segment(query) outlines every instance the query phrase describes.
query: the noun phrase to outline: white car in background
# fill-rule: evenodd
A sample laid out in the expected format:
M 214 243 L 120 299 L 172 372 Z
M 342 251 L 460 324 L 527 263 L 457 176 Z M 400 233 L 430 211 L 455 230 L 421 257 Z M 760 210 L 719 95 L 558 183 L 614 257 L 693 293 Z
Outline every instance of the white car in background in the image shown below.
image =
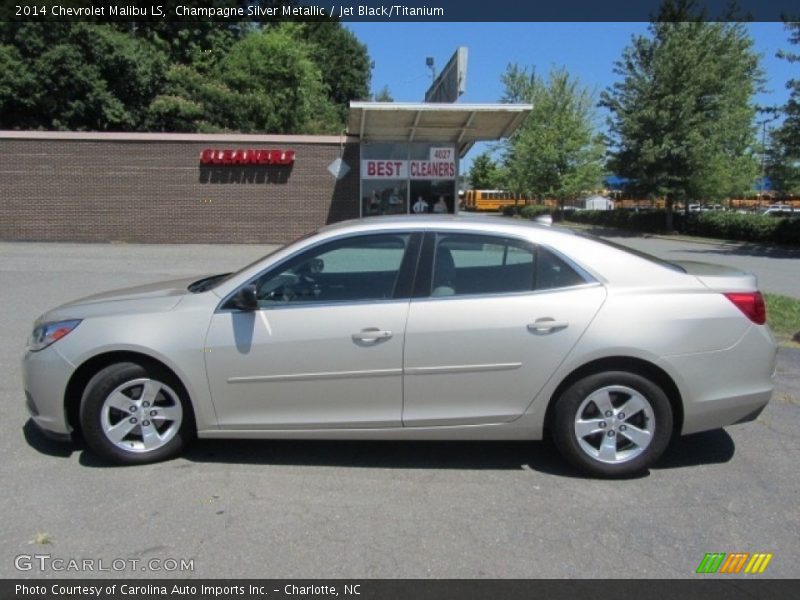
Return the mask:
M 730 268 L 696 263 L 671 264 L 592 237 L 512 219 L 441 216 L 375 217 L 336 224 L 286 246 L 235 273 L 120 290 L 73 301 L 43 315 L 35 322 L 23 363 L 25 396 L 33 422 L 55 437 L 82 436 L 94 452 L 122 464 L 146 463 L 176 456 L 191 438 L 456 439 L 537 440 L 551 434 L 564 457 L 583 471 L 599 476 L 619 476 L 641 471 L 656 462 L 674 434 L 688 434 L 755 419 L 771 397 L 777 347 L 765 323 L 765 307 L 754 276 Z
M 794 210 L 792 206 L 786 205 L 771 205 L 759 213 L 761 216 L 768 216 L 780 218 L 800 218 L 800 210 Z

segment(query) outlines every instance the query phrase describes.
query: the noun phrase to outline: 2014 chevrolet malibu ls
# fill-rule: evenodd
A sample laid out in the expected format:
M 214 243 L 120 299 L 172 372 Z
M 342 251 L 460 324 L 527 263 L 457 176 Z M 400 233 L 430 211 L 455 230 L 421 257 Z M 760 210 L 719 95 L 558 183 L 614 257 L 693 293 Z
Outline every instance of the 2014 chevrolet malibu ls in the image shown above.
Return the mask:
M 669 263 L 596 239 L 523 221 L 495 218 L 406 216 L 374 218 L 335 224 L 282 248 L 235 273 L 139 287 L 87 297 L 52 310 L 36 320 L 23 362 L 25 396 L 34 423 L 53 436 L 82 435 L 91 450 L 119 464 L 147 463 L 176 456 L 191 438 L 455 439 L 536 440 L 550 434 L 566 459 L 591 475 L 618 476 L 640 471 L 656 462 L 674 434 L 688 434 L 755 419 L 771 397 L 776 351 L 754 275 L 702 263 Z

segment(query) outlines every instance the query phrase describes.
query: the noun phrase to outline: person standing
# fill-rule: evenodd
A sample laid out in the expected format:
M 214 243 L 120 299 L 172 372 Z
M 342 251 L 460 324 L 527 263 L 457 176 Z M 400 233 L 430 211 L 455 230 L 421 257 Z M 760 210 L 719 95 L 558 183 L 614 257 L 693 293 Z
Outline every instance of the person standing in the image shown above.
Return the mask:
M 448 212 L 448 208 L 444 196 L 440 195 L 438 200 L 433 208 L 433 212 L 439 214 L 443 214 Z
M 422 196 L 418 196 L 417 200 L 413 206 L 412 209 L 415 214 L 422 214 L 428 212 L 428 203 L 424 200 Z
M 377 191 L 373 190 L 370 198 L 368 210 L 368 215 L 377 215 L 381 213 L 381 209 L 380 202 Z

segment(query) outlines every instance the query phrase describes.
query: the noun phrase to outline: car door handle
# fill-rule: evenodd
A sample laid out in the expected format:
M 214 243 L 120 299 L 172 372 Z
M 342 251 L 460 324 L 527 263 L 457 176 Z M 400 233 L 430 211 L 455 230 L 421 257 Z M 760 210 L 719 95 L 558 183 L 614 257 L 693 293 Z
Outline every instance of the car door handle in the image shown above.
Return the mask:
M 569 324 L 567 321 L 559 321 L 549 317 L 547 318 L 542 318 L 538 319 L 534 322 L 527 325 L 528 330 L 534 333 L 546 333 L 567 328 Z
M 392 331 L 375 328 L 366 328 L 357 333 L 352 334 L 352 339 L 357 342 L 376 342 L 380 340 L 388 339 L 392 337 Z

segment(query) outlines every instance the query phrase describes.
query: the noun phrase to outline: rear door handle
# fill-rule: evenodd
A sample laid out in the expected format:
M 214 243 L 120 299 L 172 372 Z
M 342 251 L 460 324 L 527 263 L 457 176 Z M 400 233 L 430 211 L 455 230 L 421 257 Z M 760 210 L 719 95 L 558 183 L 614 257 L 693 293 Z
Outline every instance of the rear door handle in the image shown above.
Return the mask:
M 359 332 L 352 334 L 352 340 L 359 342 L 374 342 L 391 338 L 393 334 L 392 331 L 375 328 L 365 328 Z
M 534 322 L 527 325 L 528 330 L 534 333 L 548 333 L 567 328 L 569 324 L 567 321 L 559 321 L 549 317 L 538 319 Z

